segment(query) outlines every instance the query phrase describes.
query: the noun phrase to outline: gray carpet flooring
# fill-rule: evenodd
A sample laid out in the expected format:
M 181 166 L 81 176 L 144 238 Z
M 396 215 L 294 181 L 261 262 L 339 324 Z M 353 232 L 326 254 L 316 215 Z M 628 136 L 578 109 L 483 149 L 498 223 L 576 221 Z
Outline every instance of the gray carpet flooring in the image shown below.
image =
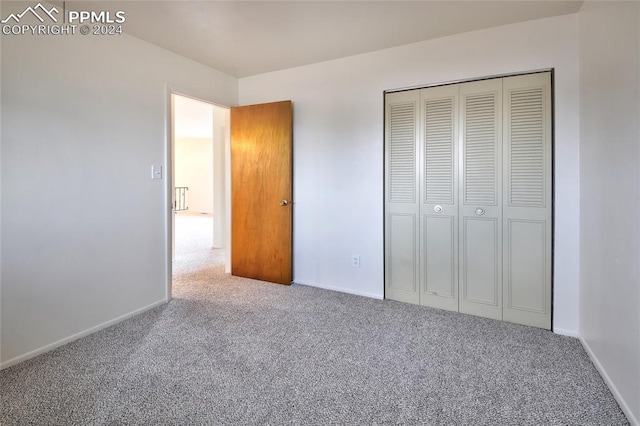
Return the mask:
M 205 238 L 177 248 L 174 299 L 168 304 L 26 362 L 0 372 L 1 425 L 151 425 L 285 424 L 308 425 L 343 424 L 476 425 L 624 425 L 628 422 L 577 340 L 542 330 L 390 301 L 381 301 L 297 285 L 287 287 L 225 276 L 222 252 L 206 248 Z

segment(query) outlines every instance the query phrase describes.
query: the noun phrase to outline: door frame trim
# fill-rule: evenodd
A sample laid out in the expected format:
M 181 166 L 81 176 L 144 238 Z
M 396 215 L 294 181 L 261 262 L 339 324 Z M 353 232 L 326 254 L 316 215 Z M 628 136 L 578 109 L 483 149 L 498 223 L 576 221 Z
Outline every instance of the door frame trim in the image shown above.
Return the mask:
M 384 94 L 407 91 L 434 87 L 480 81 L 494 79 L 527 75 L 550 72 L 552 77 L 552 89 L 553 87 L 553 82 L 554 68 L 545 68 L 541 69 L 509 73 L 497 74 L 488 76 L 476 77 L 464 79 L 453 80 L 441 82 L 411 86 L 393 89 L 388 89 L 383 91 Z
M 165 271 L 165 299 L 167 303 L 172 299 L 173 247 L 173 222 L 172 218 L 173 212 L 173 167 L 175 142 L 173 131 L 174 108 L 172 102 L 172 95 L 182 96 L 230 110 L 230 106 L 212 99 L 208 95 L 173 84 L 167 83 L 165 87 L 165 102 L 164 106 L 165 112 L 164 175 L 164 215 Z M 227 216 L 225 222 L 226 256 L 225 273 L 230 266 L 230 236 L 231 232 L 230 217 L 230 175 L 229 140 L 225 140 L 225 147 L 224 170 L 225 182 L 224 208 Z

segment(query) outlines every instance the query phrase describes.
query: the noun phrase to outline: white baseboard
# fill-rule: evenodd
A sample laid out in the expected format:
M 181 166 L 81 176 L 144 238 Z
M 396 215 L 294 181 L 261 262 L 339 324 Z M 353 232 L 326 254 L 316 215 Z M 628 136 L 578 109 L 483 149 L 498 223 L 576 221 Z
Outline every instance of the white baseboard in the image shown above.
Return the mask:
M 570 337 L 578 338 L 578 333 L 576 332 L 578 331 L 559 328 L 554 327 L 553 330 L 554 333 L 557 334 Z
M 318 284 L 306 282 L 295 280 L 294 283 L 296 284 L 319 288 L 344 293 L 360 296 L 382 300 L 383 296 L 379 294 L 371 293 L 367 292 L 363 292 L 347 289 L 336 287 Z
M 585 350 L 601 376 L 612 393 L 618 404 L 626 416 L 631 425 L 632 426 L 640 426 L 640 421 L 635 416 L 611 379 L 597 357 L 588 344 L 582 337 L 578 337 Z
M 95 326 L 52 343 L 13 358 L 1 363 L 0 366 L 0 370 L 7 368 L 55 349 L 66 344 L 84 337 L 111 326 L 115 324 L 140 314 L 168 302 L 166 298 L 151 304 Z

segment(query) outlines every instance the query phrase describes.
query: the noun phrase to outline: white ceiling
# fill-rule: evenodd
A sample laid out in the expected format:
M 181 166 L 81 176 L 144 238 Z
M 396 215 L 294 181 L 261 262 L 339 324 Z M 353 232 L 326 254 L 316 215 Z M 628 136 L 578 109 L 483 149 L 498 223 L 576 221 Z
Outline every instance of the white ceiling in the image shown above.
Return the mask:
M 126 12 L 125 32 L 234 76 L 243 77 L 294 67 L 474 30 L 547 17 L 577 12 L 583 1 L 483 1 L 251 1 L 180 1 L 99 1 L 83 2 L 67 1 L 67 9 L 103 10 L 122 10 Z

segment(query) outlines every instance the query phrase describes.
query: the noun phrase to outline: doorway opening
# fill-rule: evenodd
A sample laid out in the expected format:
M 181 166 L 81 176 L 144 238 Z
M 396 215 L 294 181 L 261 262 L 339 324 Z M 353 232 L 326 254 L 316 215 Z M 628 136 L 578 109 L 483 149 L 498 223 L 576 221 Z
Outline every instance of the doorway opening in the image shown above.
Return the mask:
M 175 286 L 187 275 L 225 266 L 225 273 L 229 268 L 229 199 L 230 195 L 229 172 L 230 154 L 229 133 L 230 109 L 195 97 L 175 92 L 169 92 L 170 128 L 167 153 L 168 183 L 168 198 L 170 202 L 170 216 L 167 221 L 169 242 L 168 289 L 167 296 L 171 299 Z

